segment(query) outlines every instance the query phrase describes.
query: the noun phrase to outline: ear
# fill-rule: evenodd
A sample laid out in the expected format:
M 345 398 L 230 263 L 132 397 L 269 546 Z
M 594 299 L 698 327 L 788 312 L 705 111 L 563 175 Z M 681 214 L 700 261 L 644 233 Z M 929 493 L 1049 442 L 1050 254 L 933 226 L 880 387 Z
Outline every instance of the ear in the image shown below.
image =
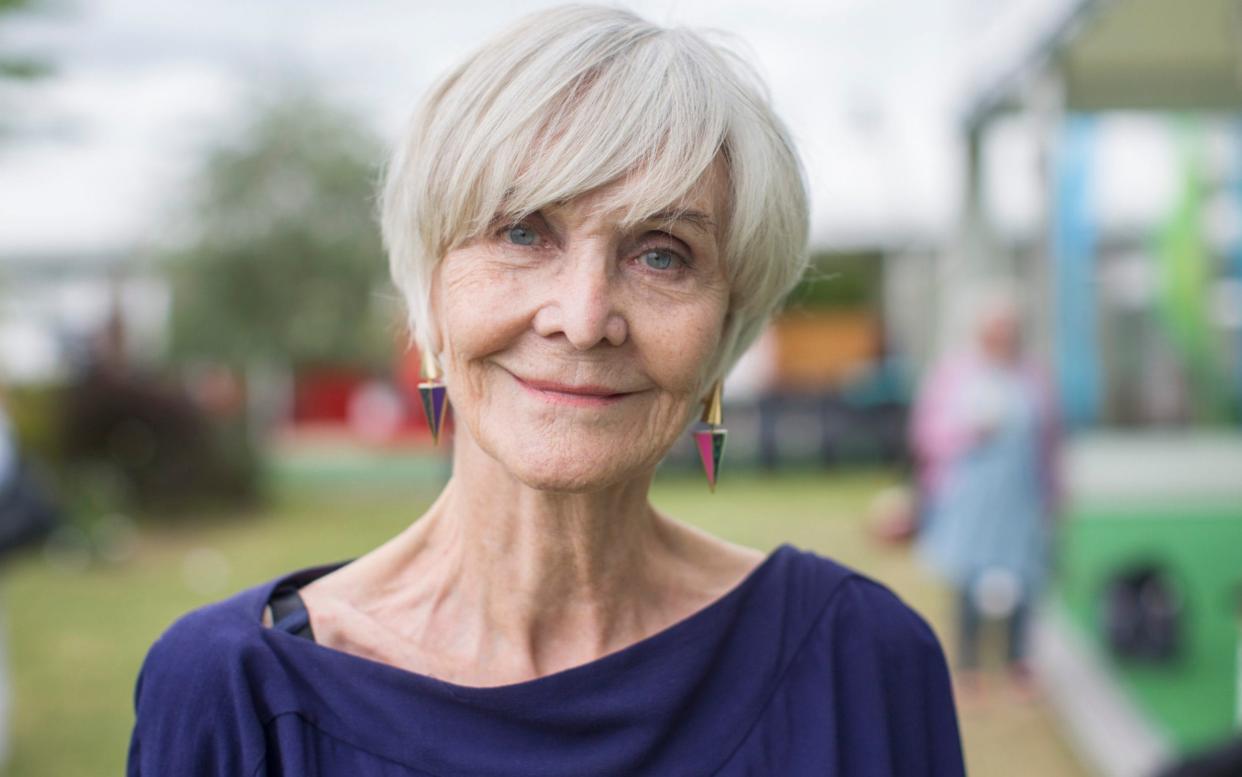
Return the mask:
M 440 261 L 432 269 L 427 296 L 423 301 L 424 306 L 423 327 L 423 332 L 416 332 L 420 348 L 423 353 L 429 353 L 443 366 L 443 352 L 446 339 L 440 325 L 439 307 L 440 285 Z

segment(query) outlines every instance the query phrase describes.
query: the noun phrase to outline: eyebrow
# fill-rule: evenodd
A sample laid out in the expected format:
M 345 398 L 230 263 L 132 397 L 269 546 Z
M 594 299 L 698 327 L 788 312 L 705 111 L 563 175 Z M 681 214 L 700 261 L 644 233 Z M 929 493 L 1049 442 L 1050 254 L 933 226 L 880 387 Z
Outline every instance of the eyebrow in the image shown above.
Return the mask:
M 701 211 L 691 210 L 679 210 L 664 210 L 650 215 L 642 221 L 647 222 L 661 222 L 666 223 L 683 221 L 709 235 L 713 235 L 716 226 L 711 217 Z

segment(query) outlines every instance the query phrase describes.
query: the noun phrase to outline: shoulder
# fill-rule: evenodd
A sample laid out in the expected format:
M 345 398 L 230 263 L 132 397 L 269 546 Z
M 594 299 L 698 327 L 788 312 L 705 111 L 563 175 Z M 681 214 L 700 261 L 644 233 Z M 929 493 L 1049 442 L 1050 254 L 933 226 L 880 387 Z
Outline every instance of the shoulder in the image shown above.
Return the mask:
M 807 600 L 819 609 L 814 614 L 814 629 L 820 637 L 840 647 L 855 647 L 876 651 L 885 657 L 927 661 L 936 670 L 944 666 L 943 652 L 938 639 L 926 620 L 886 585 L 844 564 L 811 551 L 795 549 L 796 553 L 791 565 L 797 569 L 790 577 L 790 595 Z
M 919 659 L 938 669 L 944 666 L 945 661 L 939 640 L 926 620 L 887 586 L 862 574 L 855 574 L 846 581 L 836 599 L 830 616 L 838 632 L 868 643 L 886 656 L 896 658 Z
M 259 601 L 262 586 L 241 592 L 229 598 L 197 608 L 177 618 L 150 646 L 140 669 L 135 696 L 136 705 L 177 704 L 182 693 L 220 694 L 219 683 L 239 662 L 243 653 L 260 642 Z
M 301 587 L 345 566 L 349 559 L 296 569 L 252 586 L 229 597 L 197 608 L 177 618 L 159 637 L 149 651 L 144 668 L 157 668 L 169 659 L 184 665 L 190 657 L 198 659 L 206 669 L 217 668 L 249 649 L 262 647 L 266 629 L 263 625 L 264 610 L 271 595 L 277 586 L 285 582 Z
M 255 668 L 262 665 L 263 641 L 258 616 L 264 584 L 184 614 L 168 627 L 149 648 L 138 675 L 134 691 L 135 723 L 130 746 L 130 774 L 185 774 L 189 775 L 250 774 L 263 757 L 262 715 L 255 692 Z
M 201 690 L 211 698 L 225 693 L 225 683 L 254 682 L 261 673 L 270 669 L 271 657 L 270 631 L 262 622 L 263 612 L 273 590 L 284 581 L 300 585 L 346 563 L 340 561 L 292 571 L 243 590 L 229 597 L 197 608 L 177 618 L 150 646 L 139 673 L 135 695 L 135 705 L 157 706 L 167 701 L 176 705 L 178 694 Z
M 883 583 L 829 559 L 807 552 L 799 562 L 817 571 L 829 587 L 821 592 L 821 607 L 795 659 L 789 676 L 797 686 L 818 689 L 808 706 L 826 706 L 825 725 L 832 726 L 842 746 L 843 774 L 873 774 L 877 764 L 889 764 L 892 770 L 881 773 L 935 776 L 964 774 L 960 736 L 947 665 L 939 642 L 926 620 Z
M 257 630 L 260 626 L 262 589 L 271 588 L 269 583 L 237 593 L 226 599 L 199 607 L 177 618 L 151 645 L 143 665 L 143 674 L 163 671 L 168 665 L 176 665 L 180 677 L 191 678 L 198 673 L 215 670 L 257 639 Z

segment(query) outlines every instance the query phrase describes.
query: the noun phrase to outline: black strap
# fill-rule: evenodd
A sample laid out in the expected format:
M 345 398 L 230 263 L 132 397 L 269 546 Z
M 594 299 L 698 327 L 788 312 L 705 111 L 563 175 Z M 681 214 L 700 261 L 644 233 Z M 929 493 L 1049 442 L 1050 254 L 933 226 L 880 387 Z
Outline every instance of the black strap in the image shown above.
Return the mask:
M 308 613 L 296 586 L 284 585 L 274 591 L 269 601 L 269 606 L 272 612 L 274 628 L 314 641 L 314 637 L 310 622 Z

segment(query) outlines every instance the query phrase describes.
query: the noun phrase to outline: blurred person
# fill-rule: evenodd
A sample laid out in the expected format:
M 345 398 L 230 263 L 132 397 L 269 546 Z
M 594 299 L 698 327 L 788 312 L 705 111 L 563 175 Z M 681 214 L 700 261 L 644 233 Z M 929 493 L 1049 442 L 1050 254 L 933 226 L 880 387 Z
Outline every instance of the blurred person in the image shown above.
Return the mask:
M 710 535 L 655 510 L 647 496 L 657 465 L 703 404 L 696 438 L 713 488 L 723 439 L 720 383 L 806 267 L 807 203 L 797 154 L 750 67 L 697 32 L 657 27 L 623 10 L 573 5 L 534 14 L 484 45 L 433 87 L 394 154 L 382 196 L 382 221 L 393 276 L 407 303 L 411 330 L 432 369 L 420 387 L 435 430 L 450 400 L 457 421 L 452 476 L 429 509 L 395 538 L 359 558 L 288 573 L 182 617 L 151 647 L 137 680 L 130 775 L 784 775 L 962 775 L 964 768 L 946 661 L 927 623 L 884 586 L 827 558 L 785 543 L 766 555 Z
M 54 531 L 60 520 L 59 508 L 23 458 L 7 411 L 4 387 L 0 385 L 0 568 L 6 563 L 15 552 L 35 546 Z M 10 758 L 10 740 L 13 700 L 7 649 L 7 620 L 0 600 L 0 771 Z
M 1010 677 L 1024 696 L 1034 692 L 1027 656 L 1027 631 L 1032 608 L 1046 582 L 1050 561 L 1053 519 L 1059 502 L 1056 466 L 1057 423 L 1050 393 L 1039 369 L 1023 353 L 1019 300 L 1010 286 L 990 286 L 976 312 L 965 349 L 950 353 L 934 366 L 920 391 L 912 417 L 912 441 L 919 467 L 921 528 L 918 545 L 925 559 L 954 586 L 958 603 L 958 677 L 964 693 L 975 694 L 980 690 L 980 633 L 986 618 L 1007 621 L 1007 661 Z

